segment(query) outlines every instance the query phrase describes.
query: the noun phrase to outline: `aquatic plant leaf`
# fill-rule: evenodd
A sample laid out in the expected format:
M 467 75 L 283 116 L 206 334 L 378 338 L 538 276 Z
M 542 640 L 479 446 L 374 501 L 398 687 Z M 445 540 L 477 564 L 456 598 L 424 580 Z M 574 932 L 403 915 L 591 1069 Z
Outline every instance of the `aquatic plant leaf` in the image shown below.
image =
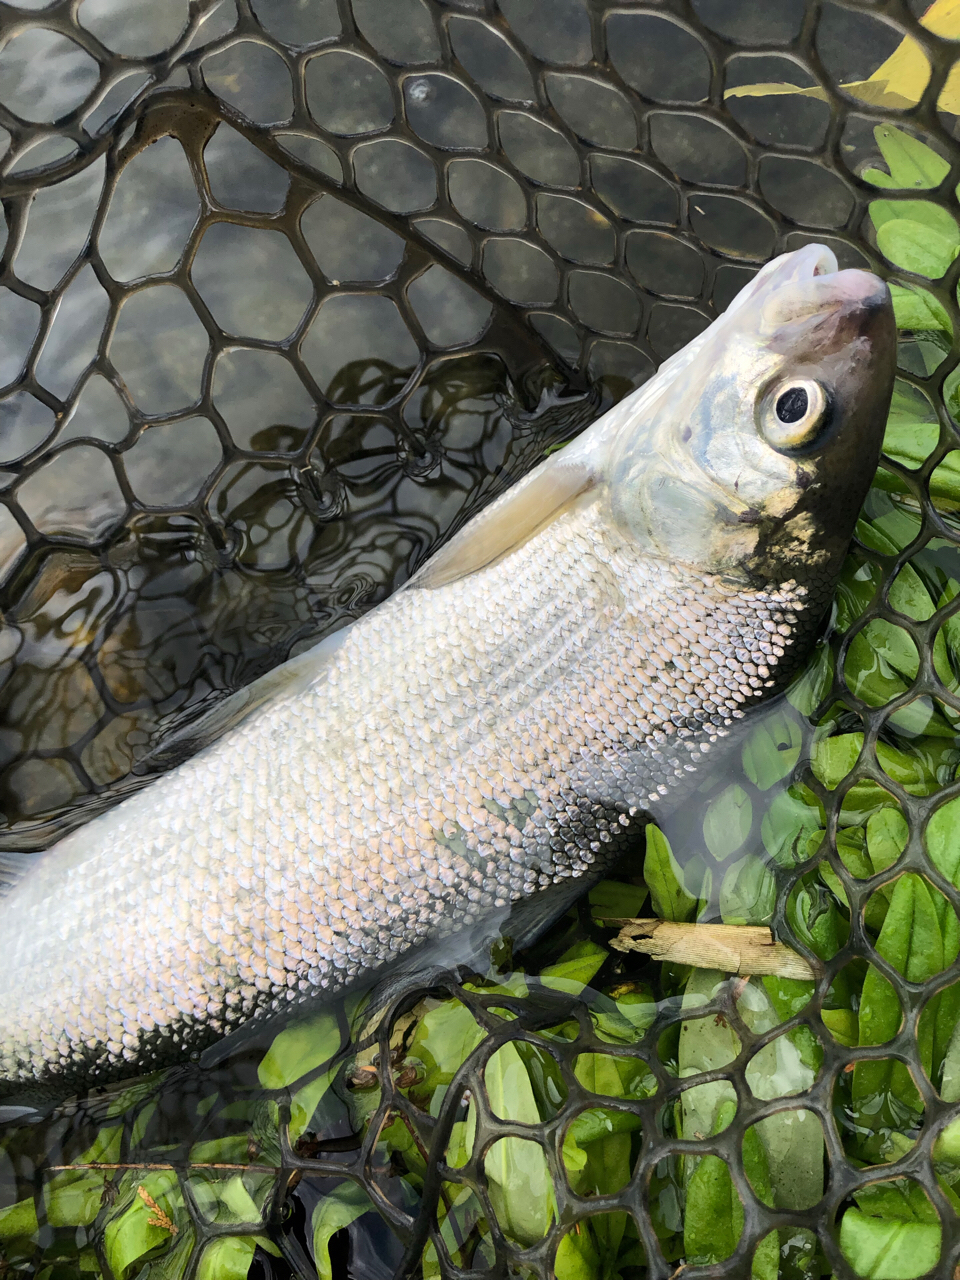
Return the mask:
M 776 903 L 776 883 L 770 870 L 757 855 L 750 854 L 728 868 L 722 881 L 719 898 L 720 913 L 725 924 L 755 925 L 768 923 L 772 916 Z
M 563 954 L 558 961 L 541 969 L 540 980 L 544 985 L 577 994 L 588 984 L 610 955 L 609 949 L 587 938 L 576 943 Z
M 921 877 L 909 872 L 898 879 L 876 947 L 879 954 L 912 982 L 924 982 L 943 970 L 943 936 L 929 887 Z M 870 966 L 863 987 L 859 1012 L 859 1044 L 878 1045 L 891 1040 L 900 1029 L 902 1014 L 900 1002 L 892 985 L 874 966 Z M 916 1087 L 905 1065 L 893 1059 L 856 1062 L 853 1075 L 852 1097 L 861 1108 L 888 1093 L 917 1111 L 922 1106 Z M 929 1006 L 919 1024 L 918 1047 L 921 1062 L 928 1074 L 932 1071 L 933 1029 Z
M 742 787 L 732 784 L 710 803 L 703 821 L 703 836 L 708 849 L 718 860 L 722 861 L 741 847 L 749 834 L 752 823 L 753 810 L 750 797 Z
M 742 750 L 742 764 L 747 777 L 762 791 L 766 791 L 792 771 L 799 758 L 802 739 L 800 728 L 795 718 L 781 710 L 764 719 L 750 734 Z
M 941 331 L 952 337 L 952 324 L 948 314 L 939 301 L 929 292 L 916 286 L 909 286 L 891 282 L 890 287 L 898 329 L 916 331 Z
M 336 1017 L 331 1014 L 321 1014 L 284 1029 L 275 1038 L 258 1067 L 258 1079 L 265 1089 L 279 1089 L 289 1086 L 319 1066 L 331 1060 L 341 1047 L 341 1030 Z
M 930 279 L 938 279 L 943 276 L 956 256 L 959 238 L 954 234 L 946 235 L 930 225 L 930 220 L 900 218 L 885 221 L 877 228 L 877 245 L 883 255 L 895 266 Z
M 878 174 L 891 181 L 875 183 L 882 186 L 893 186 L 901 189 L 918 188 L 935 188 L 945 178 L 950 168 L 949 163 L 930 147 L 901 129 L 886 124 L 875 127 L 874 136 L 889 170 L 889 175 L 876 170 L 866 170 L 862 175 L 867 181 L 875 182 L 874 174 Z
M 484 1164 L 490 1202 L 502 1231 L 524 1247 L 541 1241 L 556 1217 L 556 1200 L 548 1165 L 542 1148 L 533 1140 L 510 1136 L 496 1140 L 486 1153 Z
M 485 1033 L 466 1006 L 460 1001 L 448 1000 L 427 1011 L 419 1021 L 409 1047 L 409 1056 L 424 1062 L 426 1070 L 422 1088 L 430 1090 L 449 1084 L 458 1069 L 485 1037 Z
M 645 885 L 638 885 L 616 880 L 601 880 L 589 893 L 588 897 L 592 916 L 597 919 L 628 917 L 636 917 L 648 895 L 648 891 Z
M 644 878 L 650 893 L 652 910 L 655 916 L 662 919 L 681 922 L 693 919 L 696 909 L 696 899 L 689 894 L 684 886 L 681 871 L 667 839 L 655 825 L 649 824 L 646 829 L 646 851 L 644 863 Z
M 134 1274 L 140 1259 L 162 1246 L 170 1245 L 177 1231 L 174 1205 L 179 1199 L 178 1182 L 175 1173 L 148 1173 L 137 1183 L 135 1194 L 125 1209 L 106 1224 L 103 1239 L 104 1255 L 114 1275 L 120 1280 L 126 1280 Z
M 256 1238 L 248 1236 L 235 1236 L 215 1240 L 208 1244 L 203 1252 L 197 1272 L 197 1280 L 245 1280 L 250 1268 L 256 1248 L 257 1242 Z
M 735 1251 L 743 1231 L 743 1207 L 733 1183 L 727 1163 L 719 1156 L 708 1154 L 700 1158 L 688 1183 L 684 1221 L 684 1248 L 688 1264 L 705 1265 L 723 1261 Z M 736 1102 L 728 1101 L 720 1104 L 712 1132 L 716 1135 L 728 1126 L 736 1112 Z
M 314 1261 L 320 1280 L 333 1280 L 333 1269 L 329 1251 L 329 1243 L 335 1233 L 349 1225 L 373 1207 L 369 1198 L 363 1188 L 352 1182 L 343 1182 L 321 1199 L 314 1211 L 312 1221 Z
M 840 1247 L 846 1259 L 858 1274 L 868 1280 L 912 1280 L 933 1270 L 940 1258 L 942 1234 L 940 1225 L 892 1220 L 870 1216 L 855 1208 L 848 1208 L 840 1223 Z
M 0 1209 L 0 1241 L 11 1241 L 18 1238 L 30 1238 L 38 1229 L 36 1206 L 32 1197 Z

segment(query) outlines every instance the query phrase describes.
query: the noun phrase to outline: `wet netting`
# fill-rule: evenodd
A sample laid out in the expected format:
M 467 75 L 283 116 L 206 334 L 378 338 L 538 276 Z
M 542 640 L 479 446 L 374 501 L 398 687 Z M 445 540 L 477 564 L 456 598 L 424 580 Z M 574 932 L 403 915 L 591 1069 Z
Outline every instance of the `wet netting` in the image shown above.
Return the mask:
M 960 380 L 957 346 L 958 0 L 639 0 L 25 0 L 0 11 L 0 610 L 0 847 L 36 850 L 165 768 L 164 736 L 219 699 L 383 599 L 480 506 L 640 382 L 709 323 L 767 259 L 814 240 L 891 280 L 901 341 L 885 450 L 823 637 L 800 678 L 676 817 L 651 828 L 619 880 L 602 881 L 524 954 L 504 939 L 472 969 L 316 1010 L 210 1067 L 196 1062 L 66 1102 L 41 1122 L 0 1127 L 0 1276 L 240 1280 L 244 1277 L 549 1277 L 567 1280 L 960 1275 Z M 607 917 L 768 925 L 811 964 L 815 979 L 741 978 L 616 950 Z

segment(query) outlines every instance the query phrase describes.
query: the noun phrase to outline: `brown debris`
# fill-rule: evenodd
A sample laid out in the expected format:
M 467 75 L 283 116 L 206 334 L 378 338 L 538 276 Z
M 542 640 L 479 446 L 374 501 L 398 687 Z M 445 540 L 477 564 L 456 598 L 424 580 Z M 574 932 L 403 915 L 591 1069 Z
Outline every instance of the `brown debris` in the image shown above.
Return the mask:
M 654 959 L 741 975 L 765 975 L 814 981 L 818 976 L 807 960 L 782 943 L 775 940 L 770 929 L 763 926 L 740 926 L 716 924 L 691 924 L 652 919 L 611 919 L 607 924 L 621 927 L 618 936 L 610 941 L 610 946 L 622 952 L 637 951 L 647 953 Z

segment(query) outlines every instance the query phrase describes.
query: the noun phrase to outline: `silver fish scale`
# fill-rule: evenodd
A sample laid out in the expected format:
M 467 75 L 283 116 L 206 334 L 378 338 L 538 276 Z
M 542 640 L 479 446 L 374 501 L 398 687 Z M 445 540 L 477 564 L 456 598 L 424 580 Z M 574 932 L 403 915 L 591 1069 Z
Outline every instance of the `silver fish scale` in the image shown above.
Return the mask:
M 620 855 L 649 807 L 674 790 L 750 702 L 769 695 L 815 620 L 808 590 L 791 582 L 772 590 L 748 590 L 647 557 L 613 532 L 600 498 L 564 514 L 501 562 L 443 588 L 405 589 L 353 626 L 305 691 L 288 694 L 256 712 L 219 742 L 55 846 L 6 900 L 5 982 L 0 993 L 0 1079 L 41 1081 L 47 1076 L 102 1079 L 178 1057 L 250 1018 L 324 992 L 334 993 L 428 939 L 453 933 L 545 886 L 600 870 Z

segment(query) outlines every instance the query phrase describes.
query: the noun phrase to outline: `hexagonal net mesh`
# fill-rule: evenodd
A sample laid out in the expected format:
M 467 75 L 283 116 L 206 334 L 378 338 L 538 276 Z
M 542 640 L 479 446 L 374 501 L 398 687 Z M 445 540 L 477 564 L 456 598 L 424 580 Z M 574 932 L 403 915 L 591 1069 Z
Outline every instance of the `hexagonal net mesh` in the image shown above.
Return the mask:
M 960 604 L 956 287 L 960 7 L 952 0 L 763 0 L 65 0 L 0 6 L 0 167 L 6 238 L 0 280 L 0 774 L 4 848 L 41 848 L 163 767 L 162 741 L 171 728 L 386 596 L 484 502 L 613 403 L 706 326 L 766 259 L 815 239 L 894 280 L 900 367 L 884 452 L 825 636 L 789 697 L 758 719 L 736 759 L 705 777 L 692 804 L 524 955 L 498 949 L 485 973 L 454 973 L 381 1001 L 349 1001 L 299 1022 L 214 1069 L 194 1065 L 62 1106 L 45 1124 L 0 1131 L 0 1270 L 47 1276 L 478 1276 L 952 1276 L 960 1254 L 960 809 Z M 602 917 L 635 913 L 672 918 L 766 923 L 817 966 L 817 981 L 740 979 L 614 952 Z

